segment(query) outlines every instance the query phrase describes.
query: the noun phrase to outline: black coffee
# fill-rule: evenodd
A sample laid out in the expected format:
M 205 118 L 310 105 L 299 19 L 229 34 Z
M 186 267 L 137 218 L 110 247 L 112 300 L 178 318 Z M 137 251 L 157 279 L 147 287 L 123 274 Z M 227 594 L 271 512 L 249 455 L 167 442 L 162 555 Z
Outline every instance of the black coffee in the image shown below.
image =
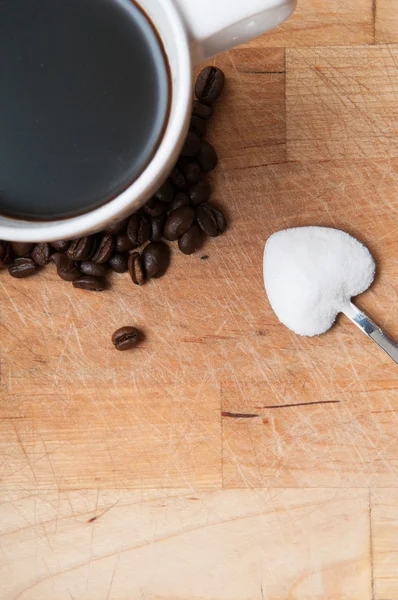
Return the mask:
M 128 186 L 143 170 L 151 158 L 160 140 L 167 117 L 170 95 L 168 66 L 158 37 L 148 20 L 131 0 L 0 0 L 0 213 L 21 218 L 45 220 L 76 215 L 107 202 Z

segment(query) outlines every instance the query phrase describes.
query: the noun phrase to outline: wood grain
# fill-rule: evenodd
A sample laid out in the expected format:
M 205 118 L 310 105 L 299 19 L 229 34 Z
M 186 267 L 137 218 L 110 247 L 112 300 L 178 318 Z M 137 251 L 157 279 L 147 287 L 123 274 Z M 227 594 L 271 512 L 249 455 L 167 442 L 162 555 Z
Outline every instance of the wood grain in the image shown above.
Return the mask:
M 376 21 L 375 25 L 376 33 L 376 42 L 397 43 L 398 41 L 398 12 L 396 2 L 396 0 L 377 0 L 376 7 Z
M 66 600 L 81 598 L 88 600 L 113 600 L 132 599 L 171 600 L 176 598 L 211 600 L 285 600 L 289 598 L 308 600 L 334 599 L 371 600 L 371 583 L 368 491 L 364 490 L 301 490 L 205 491 L 199 493 L 190 489 L 126 492 L 121 490 L 65 493 L 4 494 L 0 506 L 3 517 L 0 521 L 0 593 L 2 600 Z
M 372 543 L 374 586 L 374 596 L 375 600 L 395 600 L 398 596 L 398 579 L 397 575 L 398 555 L 398 494 L 396 489 L 378 489 L 372 491 L 371 499 L 372 505 Z

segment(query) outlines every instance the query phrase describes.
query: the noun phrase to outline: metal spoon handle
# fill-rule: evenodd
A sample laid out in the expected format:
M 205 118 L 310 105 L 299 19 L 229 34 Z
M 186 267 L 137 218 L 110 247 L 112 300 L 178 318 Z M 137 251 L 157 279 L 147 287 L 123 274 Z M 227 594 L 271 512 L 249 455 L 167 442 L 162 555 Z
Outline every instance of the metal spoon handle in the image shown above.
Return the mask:
M 351 321 L 369 337 L 398 364 L 398 344 L 386 334 L 365 314 L 361 311 L 351 302 L 344 306 L 342 311 Z

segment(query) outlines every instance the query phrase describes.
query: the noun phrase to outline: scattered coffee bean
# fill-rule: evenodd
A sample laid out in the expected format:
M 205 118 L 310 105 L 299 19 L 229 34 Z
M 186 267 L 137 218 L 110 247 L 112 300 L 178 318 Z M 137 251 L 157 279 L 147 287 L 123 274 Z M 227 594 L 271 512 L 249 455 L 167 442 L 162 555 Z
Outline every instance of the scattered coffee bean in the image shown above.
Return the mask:
M 189 206 L 183 206 L 170 213 L 166 221 L 163 234 L 165 238 L 170 241 L 175 241 L 185 233 L 192 225 L 195 217 L 195 210 Z
M 201 146 L 201 141 L 199 136 L 191 130 L 188 134 L 181 152 L 181 156 L 188 157 L 193 157 L 197 155 L 200 150 Z
M 198 160 L 201 167 L 203 171 L 207 172 L 211 171 L 217 167 L 218 161 L 217 155 L 213 146 L 206 141 L 202 140 L 198 156 Z
M 141 338 L 141 334 L 139 330 L 134 327 L 126 326 L 121 328 L 114 332 L 112 336 L 112 342 L 117 350 L 121 351 L 125 351 L 131 349 L 137 345 Z
M 216 67 L 212 66 L 208 66 L 203 69 L 198 76 L 195 88 L 195 94 L 199 101 L 208 105 L 212 105 L 219 97 L 224 87 L 225 77 L 223 71 Z
M 132 244 L 132 247 L 127 249 L 136 248 L 140 246 L 147 241 L 148 241 L 151 233 L 151 226 L 150 222 L 147 217 L 135 214 L 129 219 L 127 230 L 127 235 Z M 118 248 L 120 251 L 124 251 L 122 249 Z
M 174 189 L 172 185 L 171 185 L 167 180 L 157 192 L 156 191 L 155 197 L 159 200 L 164 203 L 169 203 L 173 200 L 174 194 Z
M 142 259 L 145 273 L 147 278 L 160 278 L 166 271 L 170 262 L 170 251 L 169 246 L 162 242 L 152 242 L 146 246 L 142 254 Z
M 34 244 L 33 243 L 23 242 L 11 242 L 11 246 L 14 254 L 17 257 L 24 257 L 29 255 L 33 249 L 34 248 Z
M 50 242 L 50 246 L 56 250 L 58 252 L 66 252 L 68 249 L 70 245 L 70 241 L 66 240 L 57 240 L 59 241 Z
M 193 103 L 193 108 L 192 113 L 194 116 L 198 116 L 199 118 L 207 120 L 210 119 L 213 113 L 213 109 L 211 105 L 207 105 L 203 104 L 197 100 L 196 99 Z
M 82 261 L 79 265 L 80 272 L 86 275 L 90 275 L 98 277 L 105 277 L 107 269 L 104 263 L 94 262 L 94 260 L 89 261 Z
M 207 255 L 203 255 L 202 257 L 201 255 L 201 260 L 204 261 L 208 260 L 209 258 L 209 256 Z
M 105 283 L 103 277 L 97 277 L 88 275 L 84 275 L 73 281 L 73 286 L 76 288 L 85 290 L 90 291 L 103 291 L 105 288 Z
M 185 187 L 186 183 L 185 177 L 178 167 L 175 167 L 171 173 L 170 178 L 172 182 L 178 189 L 182 189 Z
M 201 169 L 199 163 L 195 161 L 190 161 L 184 165 L 184 172 L 187 182 L 191 183 L 195 183 L 199 179 L 201 171 Z
M 136 247 L 137 247 L 130 239 L 127 234 L 128 233 L 121 233 L 116 236 L 115 243 L 116 250 L 118 253 L 122 253 L 122 254 L 131 250 Z
M 157 217 L 155 217 L 151 219 L 151 235 L 150 237 L 151 241 L 158 242 L 156 241 L 161 241 L 163 234 L 164 225 L 166 220 L 166 215 L 164 214 Z
M 98 245 L 96 250 L 92 256 L 92 261 L 102 264 L 108 261 L 111 257 L 114 251 L 115 246 L 115 242 L 113 236 L 108 234 L 104 233 L 98 241 Z
M 197 207 L 196 216 L 199 225 L 204 232 L 208 235 L 212 237 L 216 237 L 225 231 L 226 227 L 226 223 L 225 218 L 223 214 L 220 210 L 213 206 L 209 204 L 202 204 Z
M 125 273 L 128 269 L 127 263 L 128 261 L 128 255 L 126 254 L 117 253 L 113 255 L 108 262 L 109 267 L 115 272 L 118 273 Z
M 190 255 L 200 248 L 203 242 L 204 235 L 201 229 L 197 224 L 193 224 L 188 230 L 188 231 L 181 236 L 178 241 L 178 244 L 180 251 L 187 255 Z
M 35 246 L 31 254 L 31 258 L 40 266 L 45 266 L 51 262 L 51 256 L 53 252 L 49 244 L 44 242 L 45 243 L 40 243 Z
M 113 222 L 108 224 L 106 229 L 105 232 L 106 233 L 110 235 L 116 235 L 126 230 L 129 218 Z
M 138 252 L 135 252 L 130 255 L 128 262 L 128 270 L 131 278 L 134 284 L 141 286 L 145 283 L 145 279 L 141 257 Z
M 206 121 L 197 116 L 192 116 L 190 124 L 190 131 L 194 132 L 197 135 L 201 138 L 205 136 L 207 131 L 207 126 Z
M 8 267 L 9 274 L 15 278 L 25 278 L 30 276 L 36 273 L 39 269 L 38 265 L 30 258 L 24 257 L 19 257 L 14 260 L 13 264 Z
M 51 259 L 57 267 L 57 273 L 59 277 L 65 281 L 72 282 L 80 276 L 80 271 L 76 266 L 73 260 L 65 254 L 61 253 L 54 253 L 51 257 Z
M 177 194 L 176 195 L 173 201 L 169 206 L 170 208 L 170 212 L 171 212 L 183 206 L 189 206 L 190 204 L 190 200 L 189 196 L 185 193 L 181 192 Z
M 148 215 L 152 217 L 156 217 L 161 215 L 166 212 L 167 208 L 167 204 L 159 200 L 155 197 L 148 202 L 144 205 L 144 212 Z
M 72 241 L 66 253 L 68 257 L 75 261 L 80 261 L 88 259 L 92 253 L 94 240 L 92 236 L 85 236 Z
M 198 205 L 208 201 L 210 194 L 211 189 L 208 180 L 202 179 L 196 183 L 191 186 L 188 191 L 189 196 L 190 200 L 193 205 Z

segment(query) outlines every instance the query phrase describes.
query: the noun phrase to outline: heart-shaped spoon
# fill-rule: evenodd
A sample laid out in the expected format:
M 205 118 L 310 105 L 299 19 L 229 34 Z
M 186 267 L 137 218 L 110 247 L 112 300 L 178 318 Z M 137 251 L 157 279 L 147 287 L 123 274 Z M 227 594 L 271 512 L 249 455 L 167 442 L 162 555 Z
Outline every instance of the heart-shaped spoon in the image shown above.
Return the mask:
M 375 261 L 367 248 L 357 240 L 345 232 L 336 229 L 320 227 L 300 227 L 281 231 L 274 234 L 267 241 L 264 253 L 264 283 L 270 303 L 279 320 L 289 328 L 300 335 L 307 336 L 321 335 L 331 328 L 340 312 L 346 314 L 363 332 L 374 340 L 394 361 L 398 363 L 398 345 L 352 303 L 351 299 L 368 289 L 374 280 L 375 272 Z

